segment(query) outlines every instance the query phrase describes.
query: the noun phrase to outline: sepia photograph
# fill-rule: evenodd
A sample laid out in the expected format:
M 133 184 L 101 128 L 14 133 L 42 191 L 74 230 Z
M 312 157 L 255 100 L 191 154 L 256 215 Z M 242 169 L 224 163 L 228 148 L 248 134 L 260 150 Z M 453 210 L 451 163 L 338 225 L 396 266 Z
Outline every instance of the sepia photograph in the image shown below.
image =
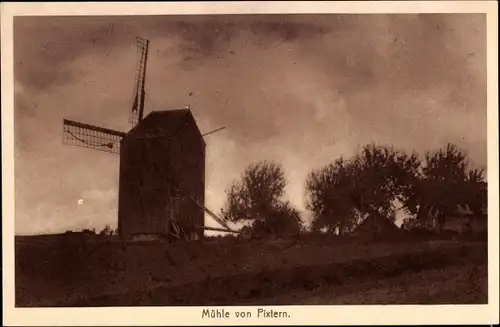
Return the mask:
M 13 274 L 14 307 L 25 308 L 202 307 L 195 314 L 201 318 L 268 318 L 283 323 L 294 314 L 281 306 L 420 305 L 489 305 L 492 299 L 488 241 L 498 242 L 498 230 L 490 231 L 491 215 L 489 198 L 491 165 L 488 134 L 487 13 L 342 13 L 239 13 L 162 14 L 24 15 L 12 17 L 13 169 Z M 235 313 L 230 307 L 249 307 Z

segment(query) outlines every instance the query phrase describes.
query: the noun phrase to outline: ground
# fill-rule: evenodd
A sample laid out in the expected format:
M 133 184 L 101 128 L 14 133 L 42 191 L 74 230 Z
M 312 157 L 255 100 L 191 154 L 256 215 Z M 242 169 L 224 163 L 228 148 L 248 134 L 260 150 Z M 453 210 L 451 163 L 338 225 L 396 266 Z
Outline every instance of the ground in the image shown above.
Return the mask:
M 248 303 L 257 305 L 263 302 L 271 305 L 289 303 L 304 305 L 346 305 L 391 304 L 457 304 L 475 304 L 487 302 L 487 265 L 464 265 L 439 269 L 432 269 L 417 273 L 410 272 L 394 277 L 378 280 L 372 279 L 353 285 L 332 286 L 311 291 L 300 291 L 283 294 L 267 299 L 260 299 L 254 303 Z
M 204 305 L 291 304 L 382 304 L 425 303 L 453 304 L 487 303 L 487 266 L 486 243 L 458 241 L 408 241 L 378 242 L 356 239 L 334 240 L 330 239 L 278 240 L 253 240 L 249 241 L 216 239 L 190 243 L 124 243 L 111 239 L 106 240 L 69 242 L 63 239 L 50 242 L 31 242 L 27 240 L 16 242 L 16 306 L 108 306 L 131 305 Z

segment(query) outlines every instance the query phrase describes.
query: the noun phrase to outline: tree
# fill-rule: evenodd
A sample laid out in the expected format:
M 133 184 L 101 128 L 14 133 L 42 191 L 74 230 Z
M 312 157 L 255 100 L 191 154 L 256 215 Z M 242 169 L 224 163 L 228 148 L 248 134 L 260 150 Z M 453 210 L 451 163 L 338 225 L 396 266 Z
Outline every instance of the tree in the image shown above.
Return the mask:
M 113 231 L 109 225 L 105 225 L 104 229 L 101 231 L 99 233 L 100 236 L 111 236 L 113 235 Z
M 287 202 L 283 202 L 281 198 L 284 194 L 285 190 L 286 182 L 283 169 L 280 165 L 273 162 L 262 161 L 247 167 L 242 176 L 241 180 L 234 182 L 226 192 L 227 196 L 227 202 L 226 207 L 222 211 L 223 218 L 232 222 L 251 223 L 250 229 L 253 235 L 273 234 L 282 236 L 288 234 L 300 231 L 302 227 L 299 213 Z
M 487 207 L 487 184 L 483 178 L 483 170 L 469 170 L 467 155 L 451 143 L 435 152 L 426 152 L 423 162 L 416 153 L 410 155 L 387 146 L 366 145 L 358 154 L 348 160 L 341 158 L 321 169 L 310 173 L 306 182 L 307 208 L 313 212 L 313 231 L 324 228 L 341 234 L 351 231 L 358 222 L 371 213 L 377 212 L 389 218 L 395 216 L 394 201 L 399 200 L 407 212 L 416 217 L 414 222 L 407 221 L 407 224 L 426 227 L 429 220 L 437 217 L 438 229 L 443 230 L 447 218 L 457 209 L 458 205 L 469 208 L 476 213 L 480 213 Z
M 410 155 L 402 151 L 398 151 L 388 146 L 383 146 L 367 145 L 354 160 L 358 162 L 357 179 L 360 197 L 358 203 L 358 207 L 360 211 L 367 213 L 377 212 L 382 214 L 386 217 L 391 217 L 395 214 L 394 201 L 398 200 L 405 204 L 410 197 L 416 192 L 415 183 L 418 179 L 419 169 L 421 162 L 417 154 L 414 153 Z
M 342 234 L 350 232 L 363 219 L 371 213 L 377 212 L 389 218 L 394 217 L 395 211 L 393 203 L 398 199 L 403 202 L 410 198 L 415 191 L 413 186 L 420 164 L 420 160 L 416 154 L 410 155 L 387 146 L 366 145 L 360 152 L 349 160 L 341 158 L 329 165 L 317 171 L 310 173 L 306 182 L 307 208 L 313 212 L 313 230 L 324 228 Z
M 453 144 L 447 144 L 445 147 L 433 152 L 427 152 L 425 156 L 425 160 L 423 168 L 423 175 L 420 182 L 420 192 L 419 197 L 421 208 L 430 208 L 437 212 L 437 221 L 439 230 L 443 231 L 447 218 L 457 210 L 458 206 L 469 207 L 472 211 L 479 212 L 486 207 L 486 201 L 487 187 L 483 177 L 483 171 L 476 169 L 470 169 L 466 154 Z
M 484 171 L 481 169 L 474 169 L 468 172 L 466 180 L 466 191 L 464 197 L 464 201 L 474 214 L 482 214 L 487 208 L 487 184 L 484 180 Z
M 314 232 L 325 228 L 331 232 L 337 231 L 341 234 L 349 230 L 353 223 L 353 219 L 355 216 L 356 205 L 352 196 L 356 193 L 355 168 L 353 163 L 341 158 L 321 169 L 311 172 L 306 180 L 307 208 L 312 211 L 313 215 L 312 228 Z
M 403 221 L 402 226 L 401 224 L 401 229 L 406 230 L 410 230 L 414 229 L 418 227 L 417 220 L 415 219 L 409 218 L 405 218 Z
M 257 236 L 273 235 L 281 237 L 286 237 L 298 235 L 304 231 L 304 227 L 300 217 L 299 211 L 292 207 L 290 202 L 278 203 L 276 207 L 265 220 L 256 220 L 252 227 L 252 235 Z

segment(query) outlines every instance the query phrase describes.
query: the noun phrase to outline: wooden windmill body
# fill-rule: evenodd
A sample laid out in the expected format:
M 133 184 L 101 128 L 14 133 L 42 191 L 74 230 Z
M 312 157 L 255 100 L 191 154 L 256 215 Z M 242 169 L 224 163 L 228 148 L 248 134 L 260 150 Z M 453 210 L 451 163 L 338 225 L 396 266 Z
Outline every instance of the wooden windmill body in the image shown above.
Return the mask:
M 143 118 L 144 110 L 146 69 L 149 41 L 138 37 L 138 46 L 140 57 L 136 80 L 134 100 L 131 115 L 132 129 L 126 133 L 64 119 L 64 143 L 101 150 L 120 155 L 119 193 L 118 200 L 118 232 L 121 237 L 130 238 L 137 235 L 174 236 L 179 238 L 196 239 L 202 236 L 204 229 L 219 230 L 233 232 L 224 222 L 204 206 L 205 172 L 205 142 L 190 109 L 159 111 L 153 111 Z M 225 228 L 209 228 L 204 226 L 204 215 L 205 211 Z
M 204 226 L 204 212 L 194 205 L 190 197 L 204 204 L 205 174 L 205 143 L 189 110 L 153 111 L 139 124 L 123 137 L 121 145 L 119 196 L 118 214 L 119 218 L 119 231 L 121 235 L 154 234 L 170 234 L 170 229 L 180 225 L 189 237 L 197 237 L 196 231 L 190 227 Z

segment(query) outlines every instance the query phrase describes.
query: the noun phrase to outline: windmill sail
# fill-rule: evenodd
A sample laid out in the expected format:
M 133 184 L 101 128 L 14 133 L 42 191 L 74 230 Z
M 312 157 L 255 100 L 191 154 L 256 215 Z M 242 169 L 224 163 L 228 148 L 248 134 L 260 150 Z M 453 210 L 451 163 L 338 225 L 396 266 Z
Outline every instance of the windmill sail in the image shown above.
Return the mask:
M 137 37 L 137 46 L 139 58 L 138 65 L 135 78 L 134 88 L 132 109 L 130 119 L 130 123 L 134 126 L 139 123 L 142 119 L 144 114 L 145 90 L 146 71 L 149 46 L 150 41 L 142 38 Z
M 64 119 L 63 124 L 63 144 L 85 147 L 108 152 L 118 154 L 120 153 L 120 142 L 126 133 L 113 130 Z

